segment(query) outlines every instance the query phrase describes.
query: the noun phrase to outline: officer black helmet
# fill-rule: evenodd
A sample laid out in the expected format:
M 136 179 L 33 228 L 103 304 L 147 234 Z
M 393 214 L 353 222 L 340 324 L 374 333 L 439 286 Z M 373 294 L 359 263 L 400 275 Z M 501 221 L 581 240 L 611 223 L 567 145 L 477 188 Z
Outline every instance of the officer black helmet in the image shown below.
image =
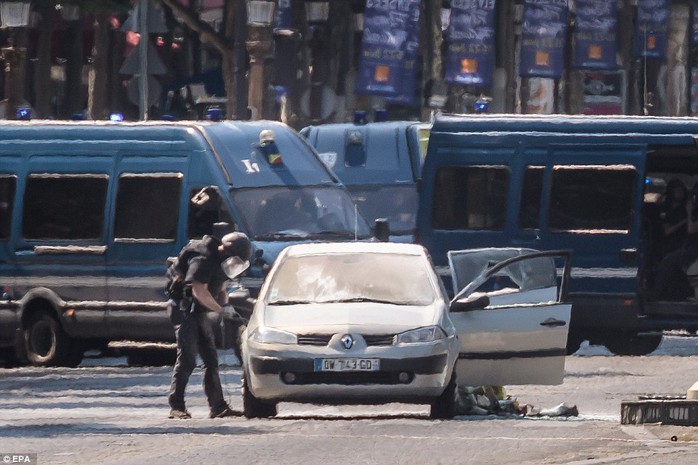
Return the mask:
M 221 241 L 224 250 L 223 255 L 227 257 L 235 256 L 240 258 L 243 261 L 248 261 L 252 252 L 252 246 L 250 241 L 244 233 L 240 232 L 235 232 L 224 235 Z

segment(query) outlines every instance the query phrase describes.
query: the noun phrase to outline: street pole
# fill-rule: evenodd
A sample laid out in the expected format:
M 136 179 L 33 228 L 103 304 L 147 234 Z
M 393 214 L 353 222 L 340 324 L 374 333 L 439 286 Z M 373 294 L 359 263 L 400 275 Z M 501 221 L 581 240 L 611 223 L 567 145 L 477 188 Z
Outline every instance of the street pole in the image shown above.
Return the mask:
M 248 106 L 251 113 L 249 119 L 256 120 L 260 119 L 263 107 L 264 90 L 264 61 L 271 51 L 272 45 L 272 31 L 270 25 L 254 24 L 248 24 L 248 38 L 246 44 L 250 59 L 250 67 L 248 85 Z
M 148 103 L 149 99 L 148 92 L 148 47 L 149 43 L 148 20 L 148 8 L 150 0 L 139 0 L 139 18 L 140 40 L 139 47 L 140 51 L 139 58 L 139 67 L 140 71 L 139 82 L 139 93 L 140 97 L 139 104 L 139 119 L 147 122 L 149 114 Z
M 14 43 L 10 42 L 9 47 L 2 47 L 2 56 L 5 62 L 5 95 L 6 99 L 5 116 L 6 119 L 17 119 L 17 110 L 22 100 L 24 93 L 24 69 L 23 65 L 26 54 L 26 48 L 14 47 Z

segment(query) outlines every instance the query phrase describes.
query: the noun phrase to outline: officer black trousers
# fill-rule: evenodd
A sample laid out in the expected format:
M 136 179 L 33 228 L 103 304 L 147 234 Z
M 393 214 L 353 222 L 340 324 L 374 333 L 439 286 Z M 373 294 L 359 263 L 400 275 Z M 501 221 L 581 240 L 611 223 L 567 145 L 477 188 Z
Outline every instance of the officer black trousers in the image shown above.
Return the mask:
M 220 380 L 218 358 L 215 343 L 214 333 L 215 317 L 206 313 L 187 314 L 181 324 L 176 326 L 177 356 L 168 397 L 169 404 L 172 409 L 185 411 L 185 402 L 184 398 L 185 390 L 191 374 L 196 366 L 196 360 L 197 352 L 203 363 L 203 387 L 211 412 L 218 412 L 227 407 L 223 394 Z

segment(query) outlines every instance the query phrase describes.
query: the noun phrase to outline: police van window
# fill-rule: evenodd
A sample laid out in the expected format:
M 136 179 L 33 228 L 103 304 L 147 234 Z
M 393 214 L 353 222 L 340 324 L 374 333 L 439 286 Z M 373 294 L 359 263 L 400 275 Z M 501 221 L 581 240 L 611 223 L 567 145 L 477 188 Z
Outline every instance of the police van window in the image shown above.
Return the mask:
M 213 228 L 214 224 L 224 222 L 232 225 L 233 222 L 231 216 L 221 198 L 218 190 L 212 187 L 199 187 L 191 190 L 189 194 L 188 235 L 189 239 L 197 239 L 202 237 L 207 234 L 213 234 Z
M 553 166 L 550 208 L 548 223 L 550 229 L 554 231 L 572 231 L 576 230 L 602 232 L 628 232 L 631 226 L 634 194 L 637 183 L 637 173 L 633 167 L 628 165 L 607 165 L 603 166 Z
M 33 240 L 81 240 L 98 239 L 102 237 L 104 222 L 104 213 L 108 179 L 107 175 L 91 174 L 49 174 L 44 173 L 28 175 L 24 197 L 22 228 L 23 238 Z
M 179 215 L 182 175 L 178 173 L 154 173 L 140 174 L 128 173 L 120 176 L 118 184 L 115 219 L 114 239 L 140 239 L 175 240 Z
M 505 225 L 506 209 L 506 199 L 510 177 L 508 168 L 501 166 L 472 166 L 468 167 L 444 167 L 437 170 L 432 212 L 432 227 L 436 229 L 454 230 L 459 229 L 488 230 L 503 230 Z
M 519 211 L 519 227 L 522 229 L 539 229 L 539 222 L 541 206 L 542 189 L 544 173 L 544 167 L 540 166 L 528 166 L 524 173 L 521 197 L 521 203 Z
M 13 206 L 16 187 L 16 176 L 0 175 L 0 240 L 5 240 L 9 238 L 11 229 L 11 225 Z

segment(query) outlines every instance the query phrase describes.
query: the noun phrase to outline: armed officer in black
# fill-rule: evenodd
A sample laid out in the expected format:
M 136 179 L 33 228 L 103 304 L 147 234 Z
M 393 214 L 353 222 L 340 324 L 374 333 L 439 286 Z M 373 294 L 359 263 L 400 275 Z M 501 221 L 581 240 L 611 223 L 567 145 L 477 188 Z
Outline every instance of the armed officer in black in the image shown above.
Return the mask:
M 197 353 L 202 358 L 204 372 L 203 385 L 210 409 L 210 418 L 216 418 L 236 415 L 225 401 L 219 375 L 219 367 L 214 334 L 214 327 L 219 324 L 221 316 L 234 316 L 235 312 L 232 306 L 222 304 L 226 301 L 225 286 L 226 281 L 243 272 L 249 264 L 248 260 L 251 254 L 251 243 L 244 233 L 235 232 L 226 235 L 220 240 L 212 236 L 204 236 L 201 253 L 189 259 L 185 283 L 191 290 L 191 307 L 185 314 L 182 323 L 175 327 L 177 346 L 177 359 L 174 367 L 168 399 L 171 409 L 170 418 L 192 418 L 185 406 L 184 395 L 189 378 L 195 367 Z

